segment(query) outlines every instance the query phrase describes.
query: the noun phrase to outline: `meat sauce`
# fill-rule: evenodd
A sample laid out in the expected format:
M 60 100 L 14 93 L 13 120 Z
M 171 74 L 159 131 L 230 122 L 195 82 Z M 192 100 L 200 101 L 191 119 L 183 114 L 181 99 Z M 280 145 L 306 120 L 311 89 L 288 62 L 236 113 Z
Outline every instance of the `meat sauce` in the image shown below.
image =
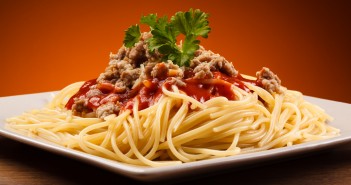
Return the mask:
M 90 87 L 96 84 L 96 79 L 92 79 L 92 80 L 87 81 L 82 85 L 77 93 L 72 96 L 66 104 L 65 107 L 70 110 L 70 108 L 71 110 L 74 103 L 74 99 L 78 98 L 82 96 L 85 96 L 86 94 L 90 89 Z
M 212 98 L 221 96 L 225 97 L 229 100 L 235 100 L 235 95 L 232 89 L 232 84 L 248 92 L 250 91 L 244 84 L 244 82 L 248 82 L 257 85 L 257 82 L 254 80 L 245 79 L 239 74 L 235 77 L 231 77 L 223 73 L 216 71 L 218 72 L 213 72 L 213 79 L 207 79 L 199 80 L 191 78 L 185 79 L 186 87 L 180 87 L 180 90 L 184 91 L 188 95 L 201 102 L 204 102 Z
M 156 103 L 162 94 L 162 86 L 164 86 L 170 91 L 172 84 L 170 79 L 160 80 L 156 78 L 152 79 L 144 80 L 140 85 L 123 93 L 114 93 L 114 84 L 107 83 L 97 84 L 95 79 L 85 82 L 76 94 L 71 97 L 66 105 L 66 109 L 71 109 L 75 98 L 84 98 L 93 85 L 103 93 L 101 94 L 89 97 L 87 107 L 92 110 L 96 110 L 100 106 L 108 102 L 112 102 L 116 103 L 118 102 L 122 103 L 122 110 L 132 109 L 134 105 L 134 98 L 138 98 L 139 102 L 138 110 L 146 109 Z M 186 71 L 185 76 L 187 78 L 182 81 L 187 85 L 178 87 L 178 88 L 189 96 L 201 102 L 204 102 L 212 98 L 221 96 L 225 97 L 229 100 L 235 100 L 235 95 L 232 89 L 232 84 L 246 91 L 250 91 L 244 84 L 244 82 L 248 82 L 258 86 L 257 80 L 250 80 L 246 79 L 239 74 L 235 77 L 232 77 L 217 71 L 213 73 L 214 77 L 211 79 L 206 79 L 200 80 L 192 78 L 193 75 L 191 71 Z

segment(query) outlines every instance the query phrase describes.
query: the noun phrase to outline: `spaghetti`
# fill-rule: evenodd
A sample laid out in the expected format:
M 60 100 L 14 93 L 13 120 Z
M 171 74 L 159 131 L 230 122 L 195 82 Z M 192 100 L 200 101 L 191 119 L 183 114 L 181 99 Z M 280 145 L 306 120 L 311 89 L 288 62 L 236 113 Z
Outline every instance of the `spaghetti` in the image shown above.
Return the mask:
M 35 110 L 7 120 L 9 128 L 30 136 L 39 137 L 64 146 L 83 151 L 87 153 L 135 165 L 162 166 L 213 158 L 229 156 L 287 146 L 306 142 L 334 137 L 339 134 L 339 130 L 328 125 L 324 122 L 333 119 L 320 108 L 305 101 L 301 93 L 284 89 L 284 93 L 272 95 L 262 88 L 246 83 L 253 93 L 249 93 L 235 86 L 233 90 L 237 96 L 235 101 L 228 100 L 224 97 L 216 97 L 202 103 L 184 94 L 176 86 L 172 86 L 172 91 L 162 86 L 162 95 L 157 103 L 143 110 L 137 110 L 138 99 L 134 100 L 135 105 L 133 110 L 122 111 L 118 116 L 112 115 L 106 117 L 102 120 L 98 118 L 84 118 L 72 115 L 72 111 L 64 108 L 70 97 L 78 91 L 82 83 L 75 83 L 65 88 L 59 92 L 46 108 L 39 110 Z M 260 101 L 259 97 L 265 100 L 266 106 Z
M 235 69 L 233 64 L 221 56 L 199 45 L 198 35 L 206 38 L 210 30 L 207 19 L 209 15 L 191 8 L 189 12 L 177 12 L 168 23 L 167 17 L 159 18 L 154 14 L 142 17 L 141 22 L 150 26 L 150 32 L 141 33 L 138 25 L 131 26 L 126 32 L 124 44 L 116 54 L 110 54 L 110 64 L 97 79 L 72 84 L 62 89 L 44 109 L 36 110 L 11 118 L 7 119 L 7 128 L 26 135 L 47 140 L 69 148 L 110 159 L 134 165 L 157 166 L 171 165 L 214 158 L 230 156 L 288 146 L 306 142 L 334 137 L 339 134 L 339 130 L 326 123 L 333 119 L 319 107 L 304 100 L 300 92 L 289 90 L 282 86 L 279 77 L 266 67 L 256 73 L 256 78 L 241 74 Z M 184 44 L 177 45 L 177 37 L 181 32 L 185 37 Z

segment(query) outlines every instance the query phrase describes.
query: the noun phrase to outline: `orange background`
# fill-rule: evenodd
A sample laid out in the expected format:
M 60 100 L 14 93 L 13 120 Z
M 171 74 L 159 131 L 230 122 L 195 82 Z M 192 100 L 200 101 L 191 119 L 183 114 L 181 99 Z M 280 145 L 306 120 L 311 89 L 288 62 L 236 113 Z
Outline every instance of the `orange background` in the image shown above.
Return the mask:
M 117 51 L 122 44 L 124 32 L 130 25 L 138 23 L 140 16 L 144 14 L 155 13 L 159 15 L 171 15 L 180 10 L 185 11 L 191 8 L 199 8 L 204 11 L 210 13 L 210 25 L 212 29 L 208 39 L 201 41 L 206 48 L 222 55 L 234 63 L 235 67 L 242 73 L 253 75 L 263 66 L 271 68 L 282 80 L 283 85 L 289 88 L 301 91 L 307 95 L 351 103 L 350 65 L 351 59 L 351 7 L 348 1 L 245 1 L 214 1 L 186 0 L 162 1 L 158 0 L 121 2 L 115 1 L 70 1 L 46 0 L 38 1 L 0 0 L 0 81 L 1 87 L 0 96 L 4 96 L 58 90 L 73 82 L 91 79 L 96 77 L 102 72 L 109 62 L 109 53 Z

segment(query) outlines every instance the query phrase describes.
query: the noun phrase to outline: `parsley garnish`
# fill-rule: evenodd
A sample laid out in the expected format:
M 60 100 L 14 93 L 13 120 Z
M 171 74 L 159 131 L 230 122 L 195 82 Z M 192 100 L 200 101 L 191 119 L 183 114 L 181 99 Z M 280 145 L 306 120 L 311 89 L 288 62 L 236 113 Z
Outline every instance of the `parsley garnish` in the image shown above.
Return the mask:
M 134 46 L 136 42 L 137 43 L 140 39 L 141 35 L 139 25 L 134 25 L 130 27 L 125 31 L 125 34 L 124 41 L 123 41 L 125 46 L 129 48 Z
M 149 49 L 152 53 L 156 50 L 163 55 L 163 60 L 171 60 L 180 66 L 190 66 L 190 60 L 194 58 L 195 51 L 199 49 L 200 40 L 196 39 L 200 36 L 207 39 L 210 30 L 208 18 L 209 15 L 197 9 L 195 10 L 191 9 L 187 12 L 177 12 L 168 22 L 168 17 L 166 16 L 158 18 L 156 14 L 150 14 L 146 16 L 142 16 L 140 22 L 149 26 L 153 37 L 147 40 Z M 140 39 L 140 30 L 138 25 L 129 27 L 126 31 L 124 42 L 125 47 L 133 47 Z M 177 35 L 183 34 L 186 37 L 182 43 L 181 49 L 177 44 Z

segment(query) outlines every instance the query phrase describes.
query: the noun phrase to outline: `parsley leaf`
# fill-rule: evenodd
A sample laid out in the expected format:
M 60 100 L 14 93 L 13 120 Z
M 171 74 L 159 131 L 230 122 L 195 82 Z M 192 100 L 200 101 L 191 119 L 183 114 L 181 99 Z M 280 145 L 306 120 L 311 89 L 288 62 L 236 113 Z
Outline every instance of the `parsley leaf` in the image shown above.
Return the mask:
M 194 56 L 194 54 L 199 47 L 200 40 L 195 39 L 199 36 L 206 38 L 208 37 L 208 33 L 210 32 L 209 21 L 207 20 L 209 15 L 197 9 L 195 10 L 191 9 L 187 12 L 177 12 L 171 19 L 171 23 L 176 32 L 179 32 L 185 35 L 185 39 L 181 49 L 181 54 L 180 61 L 177 63 L 182 66 L 190 66 L 190 61 Z
M 153 53 L 157 48 L 161 54 L 167 55 L 175 52 L 179 49 L 178 48 L 176 44 L 176 36 L 177 36 L 169 23 L 167 17 L 162 17 L 157 20 L 158 25 L 157 23 L 154 27 L 151 27 L 151 32 L 153 36 L 146 42 L 148 42 L 149 50 Z
M 168 22 L 168 18 L 169 17 L 165 16 L 158 18 L 156 14 L 150 14 L 146 16 L 141 16 L 140 22 L 149 26 L 151 31 L 152 37 L 147 40 L 148 46 L 150 52 L 155 52 L 156 49 L 163 56 L 162 60 L 171 60 L 180 66 L 190 66 L 190 60 L 194 58 L 194 54 L 199 48 L 200 40 L 197 40 L 197 37 L 207 38 L 210 31 L 209 23 L 208 19 L 209 15 L 197 9 L 195 10 L 191 9 L 187 12 L 177 12 Z M 135 25 L 130 27 L 126 32 L 124 43 L 126 47 L 131 47 L 140 40 L 140 35 L 141 35 L 139 26 Z M 177 46 L 177 35 L 183 34 L 185 38 L 181 47 Z
M 151 28 L 155 27 L 155 26 L 157 23 L 157 15 L 155 14 L 150 14 L 146 16 L 142 16 L 140 21 L 142 24 L 146 24 L 150 26 Z
M 183 34 L 187 36 L 189 35 L 200 36 L 207 38 L 210 31 L 209 23 L 208 19 L 209 15 L 197 9 L 195 10 L 191 9 L 187 12 L 177 12 L 171 19 L 171 23 L 176 30 Z
M 136 42 L 137 43 L 140 40 L 141 34 L 140 30 L 139 25 L 132 25 L 132 26 L 128 28 L 125 32 L 125 36 L 123 42 L 125 46 L 125 47 L 129 48 L 134 46 Z
M 182 45 L 182 52 L 179 64 L 182 65 L 186 66 L 190 66 L 190 60 L 194 58 L 194 53 L 199 49 L 199 45 L 200 41 L 196 39 L 196 36 L 192 35 L 188 35 L 190 36 L 186 36 L 184 43 Z

